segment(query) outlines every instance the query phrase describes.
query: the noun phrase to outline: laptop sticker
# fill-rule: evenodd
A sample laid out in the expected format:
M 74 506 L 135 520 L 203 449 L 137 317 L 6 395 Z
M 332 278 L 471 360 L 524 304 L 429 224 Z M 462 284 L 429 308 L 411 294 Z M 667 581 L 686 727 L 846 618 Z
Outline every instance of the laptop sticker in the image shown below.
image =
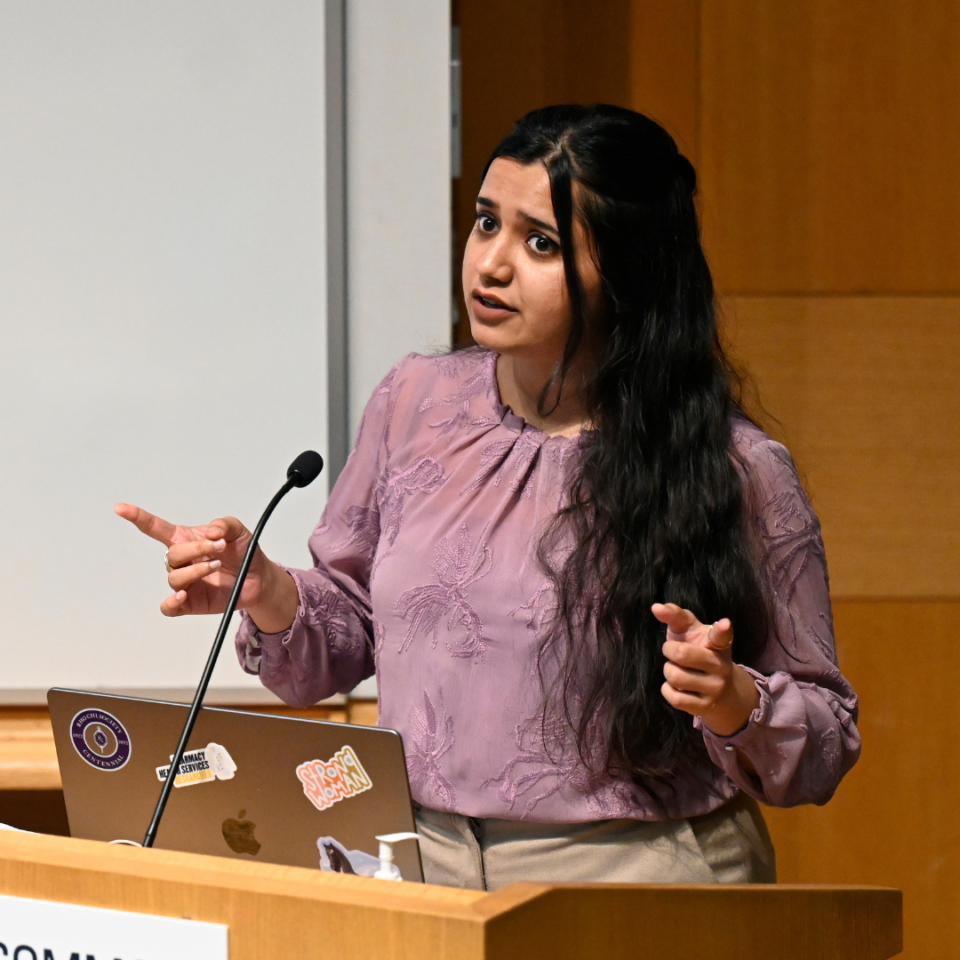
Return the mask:
M 357 795 L 372 788 L 372 781 L 361 764 L 353 748 L 347 745 L 343 747 L 328 761 L 313 760 L 299 765 L 296 769 L 297 776 L 303 785 L 305 795 L 318 810 L 324 811 L 341 800 Z
M 347 851 L 343 845 L 332 836 L 323 836 L 318 838 L 317 843 L 320 854 L 320 868 L 325 871 L 373 877 L 381 865 L 379 858 L 361 850 L 353 850 Z
M 96 708 L 84 709 L 76 714 L 71 722 L 70 731 L 72 743 L 77 752 L 86 763 L 98 769 L 111 772 L 121 769 L 129 760 L 131 753 L 131 743 L 127 731 L 118 719 L 106 711 Z
M 205 748 L 186 752 L 178 768 L 178 772 L 173 787 L 177 788 L 198 783 L 232 779 L 237 769 L 236 764 L 224 746 L 211 742 Z M 156 768 L 158 779 L 162 782 L 169 776 L 170 764 Z

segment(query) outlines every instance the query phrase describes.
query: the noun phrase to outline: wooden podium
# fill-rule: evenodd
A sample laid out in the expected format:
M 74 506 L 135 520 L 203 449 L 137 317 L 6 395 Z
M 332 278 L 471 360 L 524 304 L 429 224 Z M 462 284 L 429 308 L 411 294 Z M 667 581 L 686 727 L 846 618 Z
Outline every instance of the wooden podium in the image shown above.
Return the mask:
M 400 883 L 214 857 L 107 845 L 100 842 L 0 831 L 0 893 L 18 896 L 228 924 L 230 960 L 266 960 L 273 957 L 322 958 L 333 960 L 535 960 L 541 958 L 580 960 L 771 960 L 884 960 L 902 950 L 902 898 L 899 890 L 867 887 L 750 885 L 581 885 L 518 883 L 491 894 L 410 883 Z

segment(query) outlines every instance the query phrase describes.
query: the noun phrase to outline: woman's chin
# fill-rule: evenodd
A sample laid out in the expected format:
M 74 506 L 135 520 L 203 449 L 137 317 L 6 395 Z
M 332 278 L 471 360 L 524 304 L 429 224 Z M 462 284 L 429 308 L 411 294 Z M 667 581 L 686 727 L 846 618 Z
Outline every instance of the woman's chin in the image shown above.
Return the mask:
M 487 328 L 471 326 L 471 334 L 477 345 L 503 356 L 517 360 L 533 362 L 539 365 L 559 362 L 562 356 L 562 349 L 558 351 L 553 344 L 536 343 L 510 336 L 498 335 L 498 331 Z
M 502 352 L 509 347 L 511 338 L 504 336 L 504 332 L 494 325 L 484 324 L 471 317 L 470 324 L 471 336 L 478 346 L 498 352 Z
M 509 324 L 502 322 L 484 322 L 470 316 L 470 330 L 473 340 L 480 346 L 498 353 L 509 354 L 528 345 L 523 337 L 518 337 L 516 328 L 511 329 Z

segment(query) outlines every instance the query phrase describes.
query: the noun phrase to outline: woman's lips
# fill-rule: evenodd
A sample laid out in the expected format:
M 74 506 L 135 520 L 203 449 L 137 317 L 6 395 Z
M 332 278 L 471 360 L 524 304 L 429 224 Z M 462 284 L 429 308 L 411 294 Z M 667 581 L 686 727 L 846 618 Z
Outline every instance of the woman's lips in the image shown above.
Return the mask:
M 515 309 L 506 306 L 494 298 L 485 298 L 478 294 L 474 293 L 472 298 L 473 310 L 476 317 L 482 321 L 500 321 L 517 312 Z

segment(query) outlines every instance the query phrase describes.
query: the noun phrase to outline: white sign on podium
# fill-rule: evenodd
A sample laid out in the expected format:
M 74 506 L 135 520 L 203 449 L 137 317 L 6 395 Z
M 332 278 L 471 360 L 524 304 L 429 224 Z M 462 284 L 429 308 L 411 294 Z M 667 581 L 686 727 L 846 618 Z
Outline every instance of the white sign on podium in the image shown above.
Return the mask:
M 228 960 L 228 929 L 226 925 L 116 910 L 0 895 L 0 959 L 19 960 Z

